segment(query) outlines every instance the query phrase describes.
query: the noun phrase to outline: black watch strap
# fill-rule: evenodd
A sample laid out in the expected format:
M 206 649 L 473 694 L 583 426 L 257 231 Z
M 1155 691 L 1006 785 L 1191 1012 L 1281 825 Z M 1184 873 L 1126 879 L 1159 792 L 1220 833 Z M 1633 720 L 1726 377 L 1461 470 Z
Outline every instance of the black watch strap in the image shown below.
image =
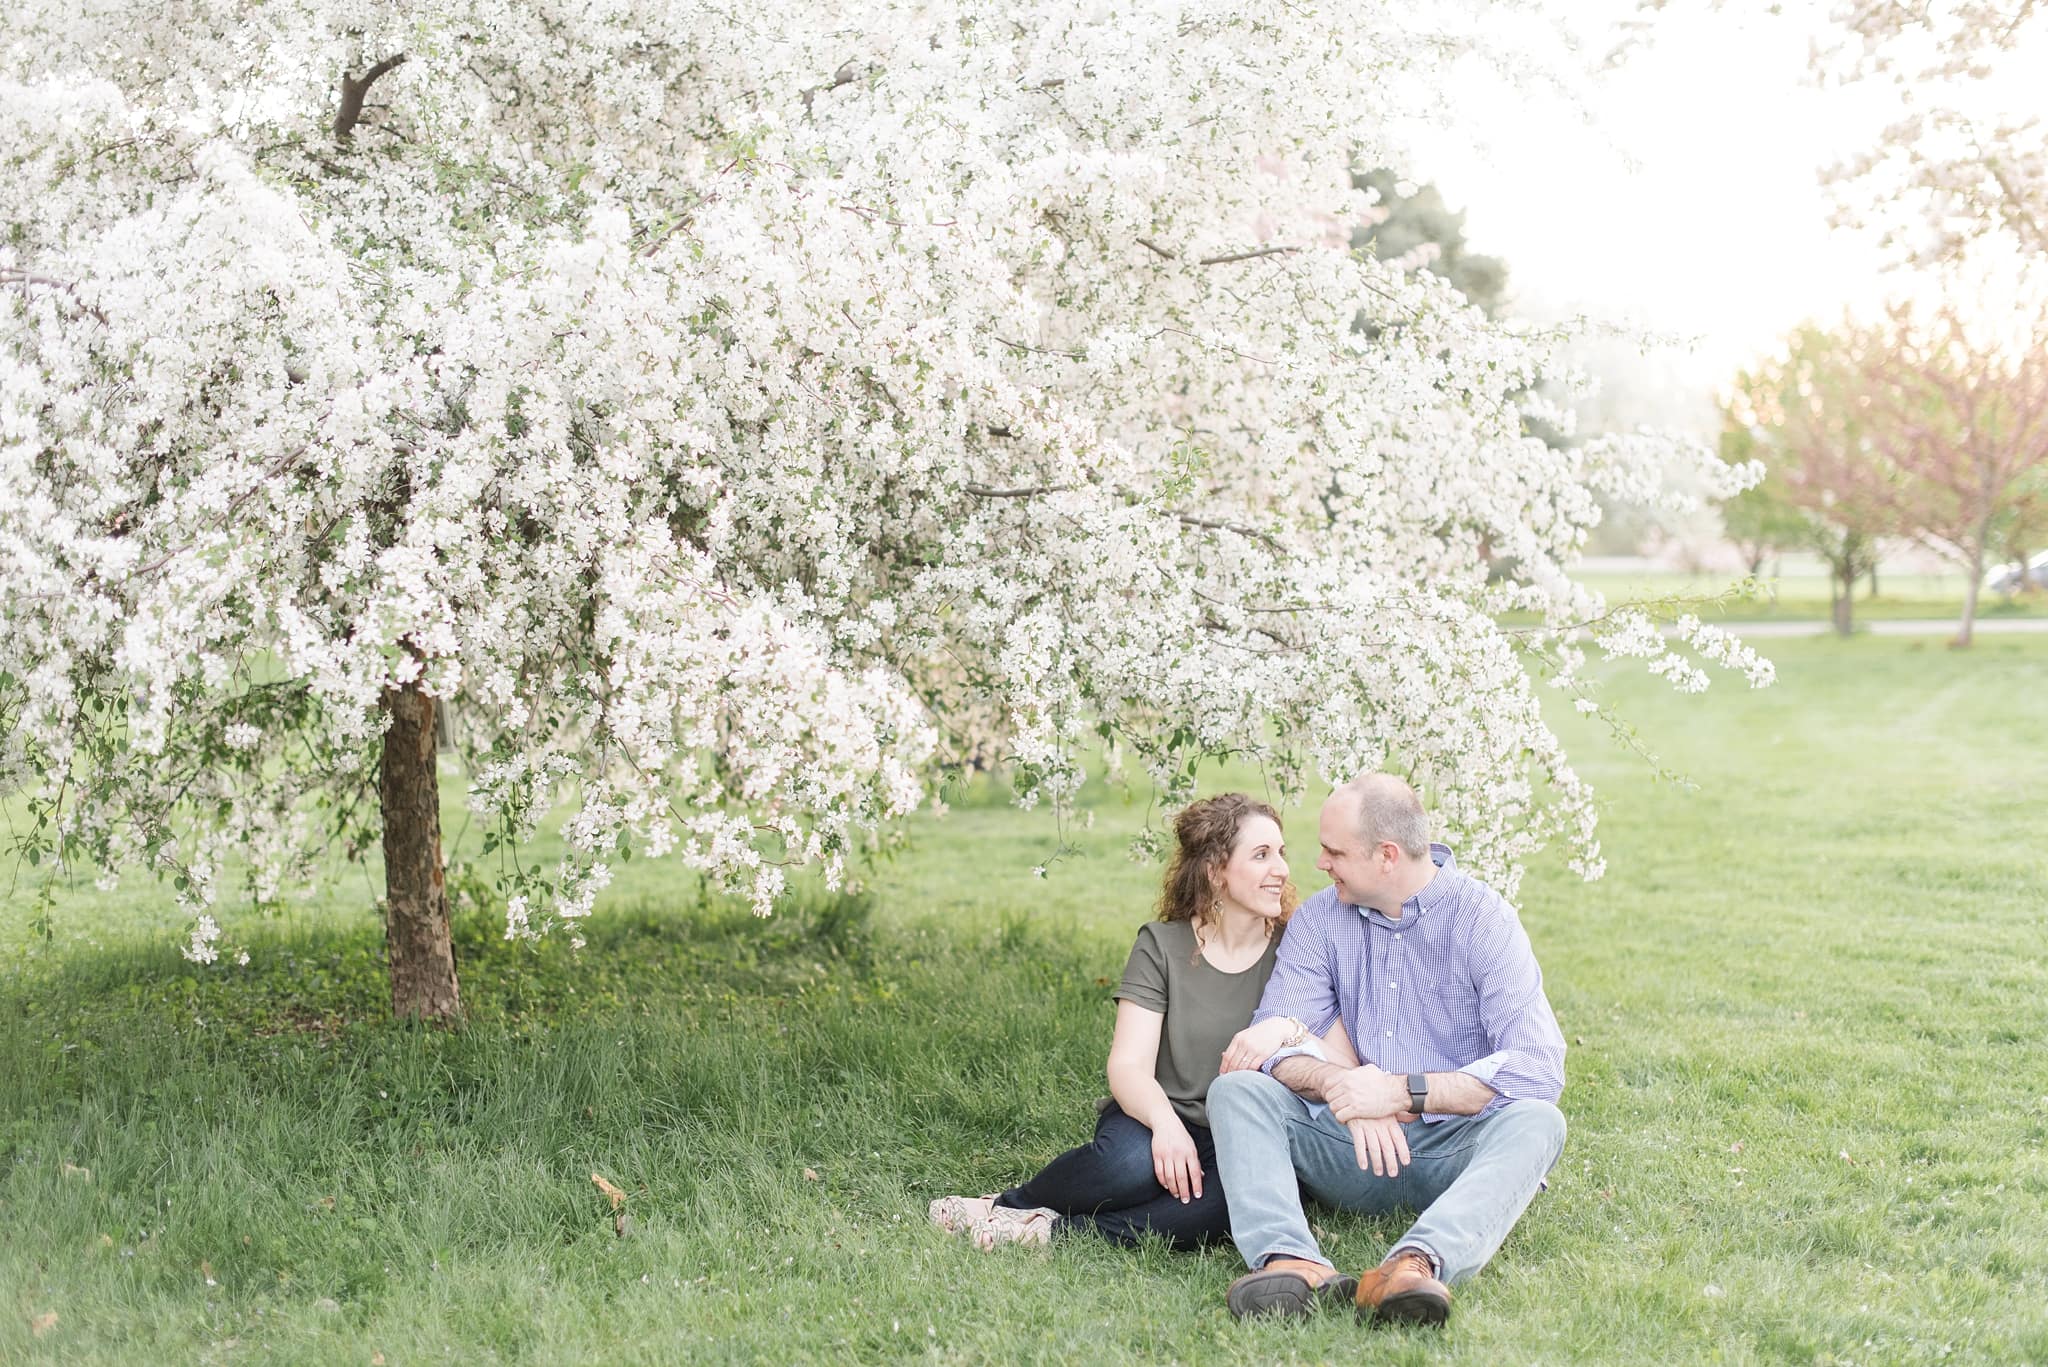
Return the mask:
M 1407 1074 L 1407 1083 L 1410 1101 L 1410 1110 L 1418 1116 L 1423 1114 L 1428 1092 L 1427 1075 L 1419 1073 Z

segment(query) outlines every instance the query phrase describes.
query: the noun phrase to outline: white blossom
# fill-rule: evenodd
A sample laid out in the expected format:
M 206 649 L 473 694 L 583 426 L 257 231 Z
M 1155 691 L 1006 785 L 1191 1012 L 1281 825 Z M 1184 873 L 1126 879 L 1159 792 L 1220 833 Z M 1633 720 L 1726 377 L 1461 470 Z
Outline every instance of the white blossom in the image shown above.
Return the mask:
M 205 964 L 215 962 L 219 954 L 215 946 L 221 935 L 220 927 L 210 915 L 201 914 L 195 920 L 190 932 L 188 941 L 182 951 L 185 958 L 193 962 Z
M 384 690 L 414 684 L 441 701 L 481 824 L 516 844 L 564 808 L 565 855 L 509 898 L 508 939 L 587 916 L 621 852 L 676 858 L 771 908 L 796 864 L 839 878 L 864 833 L 917 809 L 937 773 L 1007 762 L 1022 804 L 1072 811 L 1092 748 L 1107 740 L 1113 769 L 1185 802 L 1197 757 L 1227 753 L 1265 765 L 1283 791 L 1389 764 L 1424 782 L 1469 865 L 1511 890 L 1527 855 L 1557 838 L 1582 874 L 1601 869 L 1592 796 L 1543 720 L 1531 674 L 1584 688 L 1573 630 L 1606 610 L 1571 574 L 1604 492 L 1653 501 L 1718 476 L 1712 454 L 1655 433 L 1559 452 L 1524 434 L 1563 338 L 1487 320 L 1437 277 L 1353 253 L 1331 229 L 1372 208 L 1352 169 L 1404 161 L 1395 128 L 1438 99 L 1453 19 L 1382 3 L 1253 11 L 1211 0 L 775 4 L 207 1 L 158 12 L 24 0 L 0 49 L 0 205 L 0 790 L 57 799 L 96 860 L 172 873 L 196 915 L 227 856 L 250 860 L 267 901 L 323 847 L 306 823 L 320 794 L 374 803 Z M 1769 666 L 1702 627 L 1649 649 L 1633 616 L 1598 638 L 1691 690 L 1709 662 L 1767 682 Z M 341 86 L 398 55 L 345 138 L 332 133 Z

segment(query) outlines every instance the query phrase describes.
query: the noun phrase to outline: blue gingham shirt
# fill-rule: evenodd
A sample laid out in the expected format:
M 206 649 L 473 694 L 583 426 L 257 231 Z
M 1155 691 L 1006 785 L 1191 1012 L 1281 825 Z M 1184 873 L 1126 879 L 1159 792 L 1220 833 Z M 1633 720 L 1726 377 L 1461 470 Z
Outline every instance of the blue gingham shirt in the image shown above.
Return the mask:
M 1543 990 L 1541 972 L 1514 908 L 1485 884 L 1458 870 L 1450 848 L 1437 844 L 1430 851 L 1438 870 L 1430 883 L 1404 904 L 1399 919 L 1342 902 L 1333 886 L 1306 900 L 1290 919 L 1278 950 L 1277 963 L 1252 1022 L 1291 1015 L 1322 1036 L 1340 1016 L 1360 1058 L 1394 1074 L 1463 1071 L 1486 1083 L 1497 1093 L 1487 1111 L 1521 1098 L 1556 1102 L 1563 1088 L 1565 1041 Z M 1274 1064 L 1300 1050 L 1282 1050 L 1264 1065 L 1269 1074 Z

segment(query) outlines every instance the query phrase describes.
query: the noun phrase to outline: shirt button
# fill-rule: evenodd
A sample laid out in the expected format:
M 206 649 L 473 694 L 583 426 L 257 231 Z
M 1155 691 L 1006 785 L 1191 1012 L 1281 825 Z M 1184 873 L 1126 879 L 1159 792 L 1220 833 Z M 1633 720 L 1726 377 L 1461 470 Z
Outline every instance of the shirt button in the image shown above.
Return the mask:
M 1395 990 L 1398 986 L 1397 982 L 1390 981 L 1389 986 L 1390 990 Z
M 1386 1037 L 1392 1038 L 1394 1031 L 1390 1029 L 1385 1032 Z
M 1393 938 L 1397 941 L 1402 938 L 1400 933 L 1396 933 Z

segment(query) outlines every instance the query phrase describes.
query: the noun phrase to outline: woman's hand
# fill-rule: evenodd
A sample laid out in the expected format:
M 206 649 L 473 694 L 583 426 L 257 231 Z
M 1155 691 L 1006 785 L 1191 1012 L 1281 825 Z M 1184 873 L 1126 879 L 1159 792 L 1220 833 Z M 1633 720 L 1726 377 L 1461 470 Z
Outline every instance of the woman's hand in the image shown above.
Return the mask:
M 1259 1068 L 1281 1047 L 1294 1031 L 1294 1023 L 1286 1017 L 1274 1017 L 1239 1031 L 1232 1039 L 1223 1054 L 1220 1071 L 1227 1072 Z
M 1177 1115 L 1169 1112 L 1168 1117 L 1152 1129 L 1152 1152 L 1155 1176 L 1160 1185 L 1184 1203 L 1199 1199 L 1203 1189 L 1203 1172 L 1196 1147 L 1184 1124 Z

